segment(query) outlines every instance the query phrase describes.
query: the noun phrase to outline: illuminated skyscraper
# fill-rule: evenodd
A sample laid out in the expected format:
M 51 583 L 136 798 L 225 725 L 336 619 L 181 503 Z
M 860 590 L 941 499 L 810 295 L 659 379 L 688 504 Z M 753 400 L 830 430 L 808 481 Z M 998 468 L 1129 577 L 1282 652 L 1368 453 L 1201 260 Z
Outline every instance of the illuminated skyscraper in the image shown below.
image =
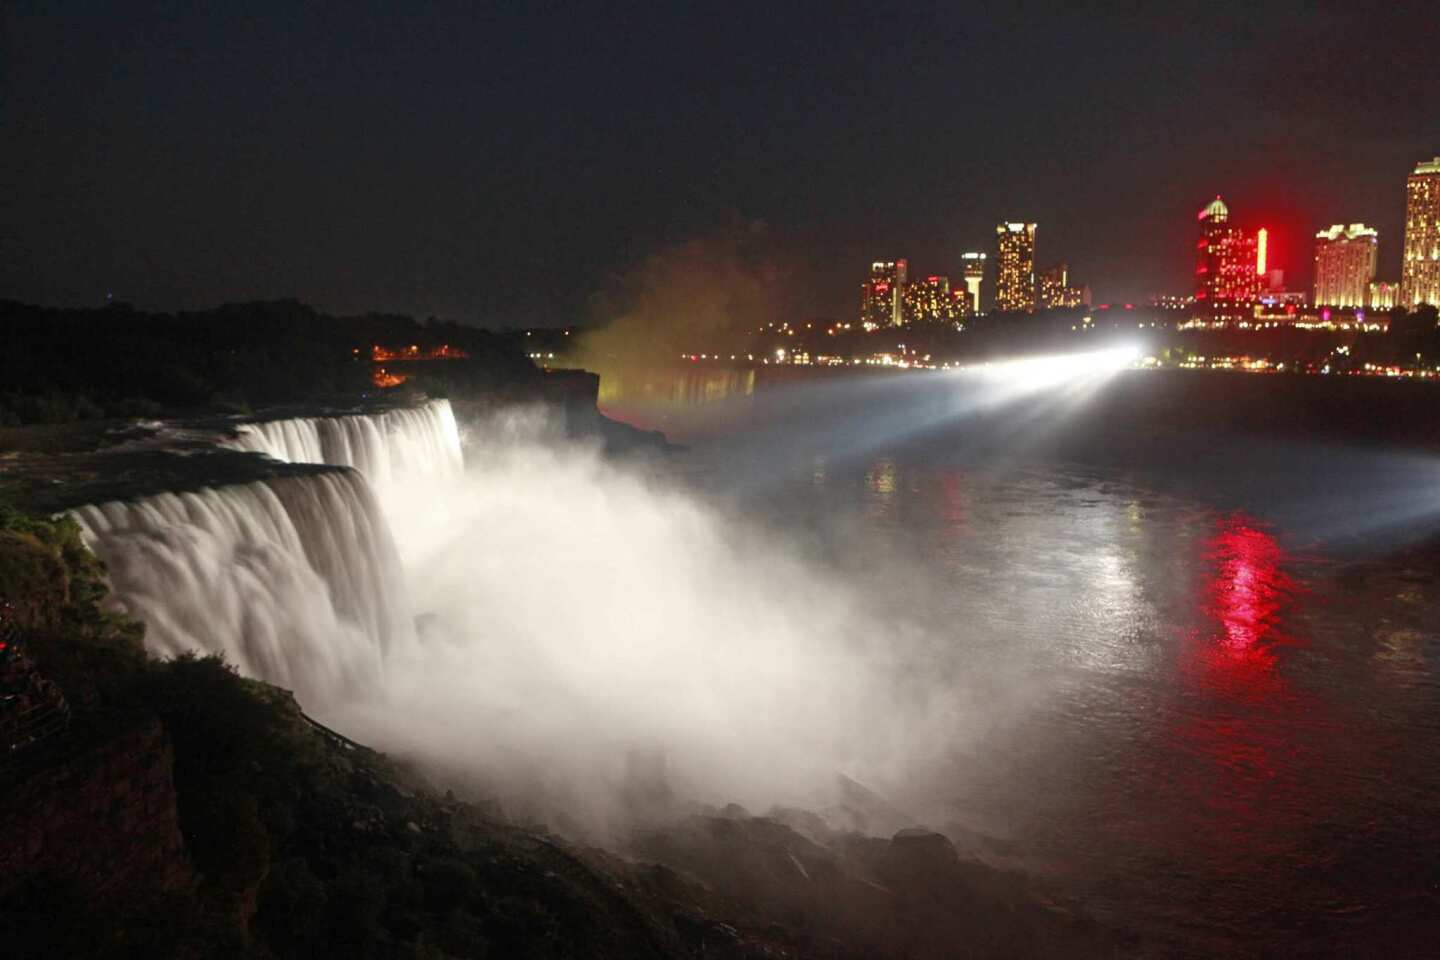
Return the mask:
M 907 281 L 908 261 L 901 260 L 872 263 L 870 279 L 862 285 L 861 323 L 881 327 L 898 327 L 904 323 L 904 291 Z
M 964 280 L 969 301 L 969 313 L 978 315 L 981 311 L 981 288 L 985 273 L 987 256 L 983 253 L 977 252 L 966 252 L 962 256 L 964 275 Z
M 1039 300 L 1041 309 L 1071 308 L 1080 306 L 1084 302 L 1085 293 L 1082 288 L 1070 286 L 1068 282 L 1068 264 L 1061 262 L 1041 272 L 1039 276 Z
M 1196 308 L 1213 319 L 1239 319 L 1258 298 L 1267 264 L 1260 259 L 1259 235 L 1248 233 L 1230 221 L 1228 209 L 1221 198 L 1217 198 L 1199 212 L 1200 235 L 1197 245 L 1196 290 L 1195 296 Z
M 959 319 L 963 314 L 963 306 L 951 293 L 949 277 L 943 276 L 930 276 L 907 284 L 904 293 L 904 311 L 906 323 L 950 323 Z
M 1035 311 L 1036 291 L 1034 261 L 1036 223 L 1002 223 L 997 226 L 998 253 L 997 262 L 996 305 L 998 310 L 1004 312 Z
M 1440 156 L 1432 160 L 1419 163 L 1407 181 L 1407 198 L 1404 248 L 1401 284 L 1402 306 L 1412 307 L 1422 303 L 1440 305 Z
M 1366 307 L 1370 283 L 1375 277 L 1377 254 L 1377 231 L 1356 222 L 1348 226 L 1337 224 L 1316 234 L 1314 303 L 1321 306 Z

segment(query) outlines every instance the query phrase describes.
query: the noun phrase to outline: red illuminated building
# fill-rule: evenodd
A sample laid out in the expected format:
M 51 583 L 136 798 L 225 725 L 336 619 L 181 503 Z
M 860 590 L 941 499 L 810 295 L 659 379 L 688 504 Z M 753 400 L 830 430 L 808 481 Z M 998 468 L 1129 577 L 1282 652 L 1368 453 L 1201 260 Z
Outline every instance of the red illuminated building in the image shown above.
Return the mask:
M 1197 311 L 1209 320 L 1242 319 L 1251 314 L 1262 288 L 1266 270 L 1265 251 L 1261 244 L 1266 232 L 1252 233 L 1230 222 L 1229 210 L 1218 195 L 1215 200 L 1199 212 L 1200 234 L 1197 244 L 1196 286 L 1195 301 Z

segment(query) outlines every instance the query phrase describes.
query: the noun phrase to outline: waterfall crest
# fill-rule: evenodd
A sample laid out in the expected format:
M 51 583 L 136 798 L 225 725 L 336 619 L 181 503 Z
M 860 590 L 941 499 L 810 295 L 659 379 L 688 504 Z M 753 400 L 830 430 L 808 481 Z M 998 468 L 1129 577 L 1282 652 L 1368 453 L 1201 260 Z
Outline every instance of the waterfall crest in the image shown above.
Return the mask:
M 262 453 L 281 462 L 325 464 L 352 467 L 361 472 L 372 484 L 385 485 L 407 478 L 454 475 L 464 469 L 458 430 L 449 400 L 430 400 L 418 407 L 389 410 L 382 413 L 283 419 L 238 425 L 236 438 L 223 444 L 232 449 Z
M 243 673 L 286 687 L 317 704 L 377 682 L 383 657 L 414 642 L 413 621 L 400 563 L 388 526 L 365 479 L 351 469 L 176 493 L 163 493 L 131 502 L 112 501 L 75 509 L 90 546 L 107 564 L 116 605 L 147 624 L 146 643 L 154 653 L 167 656 L 190 651 L 221 653 Z

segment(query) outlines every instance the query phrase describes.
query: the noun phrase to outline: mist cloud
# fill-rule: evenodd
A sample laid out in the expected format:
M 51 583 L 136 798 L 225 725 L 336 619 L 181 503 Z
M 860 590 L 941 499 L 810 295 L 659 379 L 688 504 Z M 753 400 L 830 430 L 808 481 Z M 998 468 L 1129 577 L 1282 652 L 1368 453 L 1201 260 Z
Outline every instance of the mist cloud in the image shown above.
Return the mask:
M 718 350 L 722 343 L 732 348 L 738 338 L 786 314 L 786 271 L 780 264 L 771 233 L 762 221 L 735 222 L 713 233 L 678 243 L 651 254 L 632 270 L 617 277 L 595 298 L 593 312 L 600 327 L 582 340 L 576 362 L 589 369 L 605 371 L 673 361 L 682 353 Z
M 913 656 L 922 638 L 864 608 L 861 593 L 787 544 L 667 483 L 606 462 L 587 447 L 549 442 L 538 415 L 509 415 L 488 425 L 482 461 L 460 479 L 415 481 L 385 493 L 385 508 L 398 541 L 421 626 L 415 649 L 387 663 L 384 694 L 376 701 L 338 704 L 325 715 L 364 740 L 423 759 L 443 779 L 499 798 L 509 813 L 600 835 L 646 813 L 663 814 L 677 805 L 738 802 L 758 811 L 779 803 L 825 807 L 841 773 L 880 787 L 905 781 L 963 738 L 965 704 L 957 686 L 931 687 L 914 676 Z

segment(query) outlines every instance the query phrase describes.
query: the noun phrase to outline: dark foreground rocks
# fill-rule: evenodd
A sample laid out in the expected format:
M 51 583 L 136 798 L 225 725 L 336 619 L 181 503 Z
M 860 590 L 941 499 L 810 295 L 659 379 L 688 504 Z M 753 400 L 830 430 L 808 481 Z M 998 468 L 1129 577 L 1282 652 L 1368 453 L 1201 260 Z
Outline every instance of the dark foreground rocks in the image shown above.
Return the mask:
M 750 926 L 768 930 L 797 957 L 1082 957 L 1123 955 L 1126 942 L 1033 889 L 1027 880 L 961 857 L 946 836 L 920 828 L 906 828 L 888 839 L 817 829 L 812 817 L 798 825 L 804 834 L 786 823 L 794 814 L 781 812 L 780 817 L 696 816 L 637 836 L 632 851 L 698 881 L 730 915 Z
M 960 855 L 946 837 L 913 827 L 881 838 L 879 824 L 899 816 L 853 787 L 848 816 L 864 830 L 833 831 L 815 814 L 788 810 L 757 818 L 738 807 L 669 820 L 635 834 L 622 856 L 507 822 L 492 809 L 433 791 L 417 773 L 310 720 L 286 691 L 241 678 L 215 658 L 157 661 L 145 656 L 139 625 L 101 610 L 102 570 L 81 544 L 73 521 L 29 518 L 0 514 L 0 602 L 9 599 L 0 668 L 0 705 L 22 713 L 33 709 L 38 688 L 66 706 L 41 737 L 14 723 L 0 759 L 0 941 L 6 957 L 711 958 L 1050 956 L 1109 956 L 1115 942 L 1093 925 L 1050 904 L 1024 881 Z
M 1022 881 L 961 858 L 943 835 L 910 829 L 889 839 L 837 834 L 809 837 L 777 819 L 742 814 L 692 816 L 638 835 L 624 857 L 505 823 L 484 808 L 430 792 L 414 774 L 308 720 L 284 692 L 242 681 L 215 661 L 194 660 L 164 666 L 175 674 L 153 685 L 153 716 L 49 764 L 28 764 L 7 782 L 5 878 L 0 887 L 0 936 L 26 956 L 446 957 L 795 958 L 1111 955 L 1114 941 L 1092 925 L 1039 900 Z

